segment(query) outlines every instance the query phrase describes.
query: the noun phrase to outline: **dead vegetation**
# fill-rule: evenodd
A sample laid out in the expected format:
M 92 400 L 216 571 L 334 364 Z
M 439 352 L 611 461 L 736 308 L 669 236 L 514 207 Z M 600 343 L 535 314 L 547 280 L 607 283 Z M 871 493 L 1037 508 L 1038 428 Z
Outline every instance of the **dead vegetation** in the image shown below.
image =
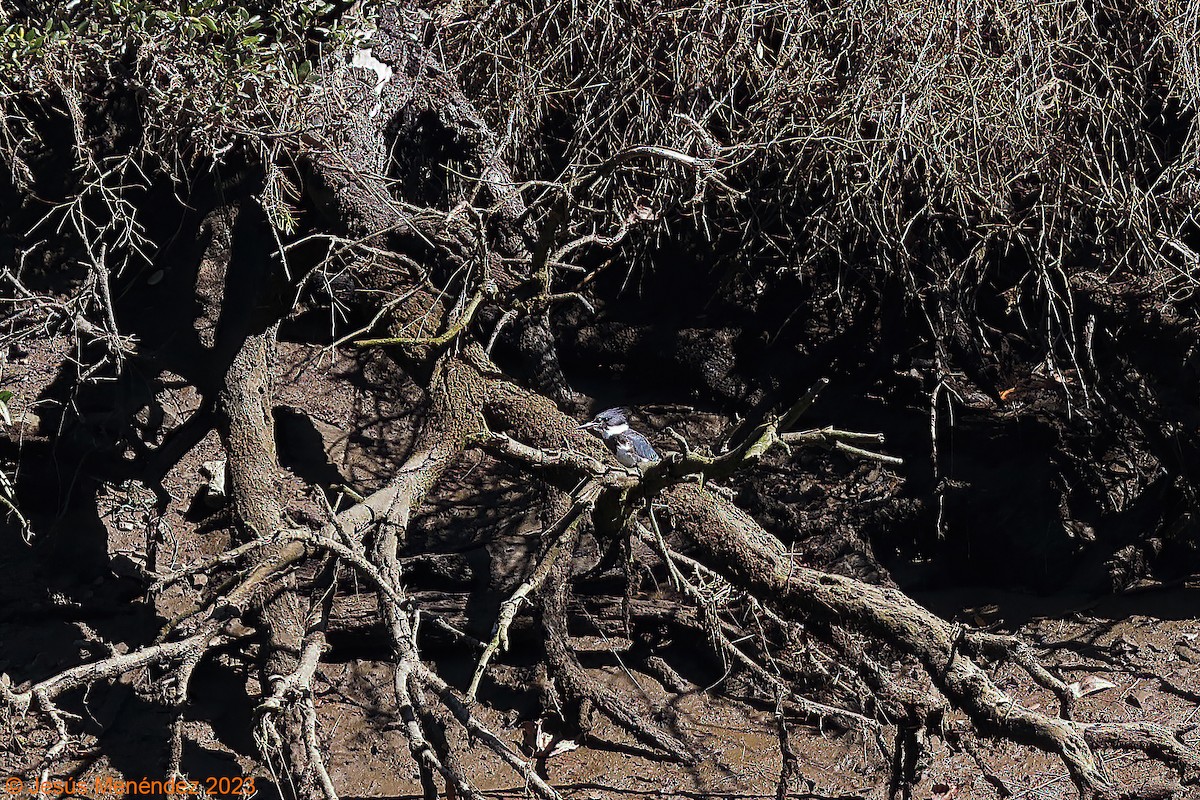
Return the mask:
M 836 358 L 794 367 L 819 338 L 867 327 L 878 345 L 904 320 L 905 359 L 928 423 L 925 517 L 944 536 L 953 477 L 939 443 L 970 410 L 1055 417 L 1087 501 L 1118 514 L 1156 491 L 1170 498 L 1152 544 L 1110 536 L 1104 546 L 1195 547 L 1195 402 L 1175 399 L 1195 371 L 1196 194 L 1196 14 L 1189 6 L 939 4 L 478 5 L 272 3 L 260 18 L 213 2 L 176 8 L 123 0 L 68 31 L 44 11 L 0 7 L 5 38 L 2 196 L 16 210 L 4 224 L 3 278 L 12 293 L 1 333 L 10 349 L 66 329 L 76 349 L 58 365 L 59 437 L 76 467 L 99 448 L 110 470 L 155 492 L 160 523 L 173 503 L 163 478 L 214 429 L 226 459 L 228 549 L 174 571 L 156 564 L 161 525 L 153 524 L 133 569 L 144 601 L 177 590 L 156 634 L 46 675 L 9 675 L 1 687 L 10 726 L 34 714 L 52 739 L 15 755 L 23 775 L 60 775 L 93 747 L 80 696 L 133 675 L 158 677 L 139 689 L 170 711 L 163 774 L 183 774 L 194 673 L 201 661 L 233 658 L 259 673 L 251 736 L 282 794 L 337 798 L 313 685 L 329 662 L 337 599 L 371 594 L 386 637 L 392 712 L 428 796 L 482 797 L 471 753 L 484 748 L 541 798 L 558 797 L 545 768 L 556 741 L 588 745 L 600 715 L 663 760 L 701 766 L 710 755 L 686 726 L 593 679 L 572 644 L 576 606 L 629 639 L 661 625 L 676 625 L 752 686 L 755 700 L 776 710 L 782 758 L 778 797 L 799 791 L 787 725 L 812 722 L 862 739 L 864 756 L 891 769 L 891 796 L 911 796 L 931 736 L 974 755 L 998 738 L 1053 754 L 1083 798 L 1161 798 L 1193 792 L 1200 763 L 1192 729 L 1079 719 L 1070 685 L 1020 639 L 941 619 L 892 586 L 800 562 L 792 548 L 805 531 L 765 529 L 724 485 L 762 465 L 835 452 L 880 468 L 909 469 L 875 430 L 799 429 Z M 574 428 L 584 405 L 560 346 L 600 316 L 620 322 L 623 292 L 687 261 L 723 272 L 716 293 L 756 353 L 787 346 L 758 381 L 707 360 L 692 389 L 729 401 L 744 423 L 705 447 L 672 430 L 676 452 L 642 476 L 617 468 L 604 447 Z M 308 479 L 326 517 L 298 514 L 280 458 L 275 393 L 281 330 L 307 315 L 323 323 L 311 341 L 346 350 L 414 392 L 381 474 L 354 487 Z M 450 560 L 476 532 L 433 509 L 464 507 L 512 485 L 528 551 L 515 576 L 494 563 L 487 588 L 499 611 L 486 636 L 422 605 L 416 557 Z M 155 442 L 122 418 L 101 445 L 71 445 L 72 421 L 99 392 L 132 393 L 133 375 L 172 374 L 201 398 Z M 539 708 L 526 723 L 566 731 L 556 739 L 535 734 L 524 751 L 479 713 L 521 618 L 529 617 Z M 1130 295 L 1155 312 L 1169 352 L 1163 363 L 1135 360 L 1121 320 Z M 1128 461 L 1125 499 L 1092 467 L 1085 434 Z M 1133 751 L 1161 764 L 1162 781 L 1129 778 L 1103 760 L 1106 751 Z M 800 286 L 776 330 L 755 329 L 756 299 Z M 995 678 L 998 664 L 1019 667 L 1025 690 L 1051 696 L 1055 710 L 1023 704 Z M 449 676 L 427 653 L 434 639 L 474 665 L 465 682 Z M 670 685 L 684 683 L 653 646 L 643 664 Z M 1063 488 L 1061 525 L 1080 524 L 1079 498 Z M 445 531 L 425 552 L 410 552 L 422 524 Z M 381 380 L 371 385 L 380 414 L 391 400 Z M 801 334 L 785 332 L 796 313 L 812 317 Z M 646 575 L 659 585 L 651 603 L 639 590 Z

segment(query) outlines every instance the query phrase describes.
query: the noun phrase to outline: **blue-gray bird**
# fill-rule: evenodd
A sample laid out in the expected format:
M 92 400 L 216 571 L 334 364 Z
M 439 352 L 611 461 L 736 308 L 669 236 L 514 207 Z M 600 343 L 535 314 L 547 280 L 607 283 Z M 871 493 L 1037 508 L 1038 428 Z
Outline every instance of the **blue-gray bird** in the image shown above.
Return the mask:
M 612 408 L 601 412 L 591 421 L 578 426 L 580 430 L 587 430 L 593 434 L 600 437 L 622 465 L 641 470 L 650 465 L 658 462 L 662 459 L 647 439 L 640 433 L 631 429 L 628 423 L 627 412 L 620 408 Z

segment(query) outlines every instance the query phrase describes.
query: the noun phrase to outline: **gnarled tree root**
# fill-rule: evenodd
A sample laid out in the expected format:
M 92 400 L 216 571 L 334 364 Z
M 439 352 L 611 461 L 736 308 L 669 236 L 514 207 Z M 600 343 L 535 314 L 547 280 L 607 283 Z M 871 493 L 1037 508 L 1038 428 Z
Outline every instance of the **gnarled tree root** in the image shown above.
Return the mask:
M 636 711 L 610 690 L 588 677 L 569 644 L 567 630 L 567 610 L 571 573 L 571 559 L 578 541 L 578 531 L 573 527 L 567 529 L 564 539 L 567 545 L 561 549 L 551 568 L 546 590 L 542 594 L 541 626 L 544 633 L 548 671 L 567 701 L 567 707 L 575 709 L 574 720 L 586 735 L 590 728 L 587 711 L 594 707 L 641 742 L 662 752 L 675 761 L 691 763 L 697 759 L 694 751 L 686 743 L 663 731 L 655 724 Z
M 961 629 L 928 611 L 900 592 L 797 565 L 783 544 L 730 502 L 691 482 L 664 483 L 657 499 L 669 508 L 676 535 L 684 539 L 697 559 L 787 618 L 819 622 L 826 626 L 858 629 L 917 659 L 941 694 L 966 713 L 982 733 L 1037 747 L 1060 758 L 1083 797 L 1106 800 L 1160 795 L 1161 787 L 1122 787 L 1116 783 L 1093 753 L 1093 746 L 1139 750 L 1182 770 L 1190 780 L 1197 767 L 1197 753 L 1160 726 L 1149 724 L 1087 724 L 1048 716 L 1022 706 L 998 688 L 985 671 L 960 647 Z M 522 448 L 555 450 L 563 440 L 571 441 L 573 421 L 563 417 L 548 401 L 502 382 L 490 396 L 489 411 L 521 446 L 502 448 L 503 452 L 565 488 L 587 478 L 586 459 L 556 457 L 552 469 L 546 468 L 545 457 L 528 460 L 518 455 Z M 1055 689 L 1053 677 L 1035 667 L 1016 646 L 1011 651 L 1035 680 Z M 999 643 L 977 640 L 978 646 L 995 648 Z

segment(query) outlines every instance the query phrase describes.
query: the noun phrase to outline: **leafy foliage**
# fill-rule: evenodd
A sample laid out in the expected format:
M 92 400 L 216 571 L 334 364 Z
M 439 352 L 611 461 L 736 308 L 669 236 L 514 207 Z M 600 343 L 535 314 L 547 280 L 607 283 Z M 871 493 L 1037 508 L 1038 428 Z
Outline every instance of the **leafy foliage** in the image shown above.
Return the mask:
M 21 13 L 0 9 L 0 101 L 11 107 L 19 98 L 60 97 L 74 109 L 81 91 L 132 90 L 140 97 L 153 144 L 161 154 L 211 158 L 241 140 L 262 146 L 264 138 L 292 124 L 287 114 L 322 49 L 350 35 L 338 26 L 335 6 L 322 0 L 280 0 L 249 7 L 210 0 L 170 3 L 159 0 L 74 0 L 66 4 L 40 3 Z M 8 130 L 9 157 L 20 154 L 21 137 Z M 82 115 L 72 114 L 77 136 L 84 136 Z

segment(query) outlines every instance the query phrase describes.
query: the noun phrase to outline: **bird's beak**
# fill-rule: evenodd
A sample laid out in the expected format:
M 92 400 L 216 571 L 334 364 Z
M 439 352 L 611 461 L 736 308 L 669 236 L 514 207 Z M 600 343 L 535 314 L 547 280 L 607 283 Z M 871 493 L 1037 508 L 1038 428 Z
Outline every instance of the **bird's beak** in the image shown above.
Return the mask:
M 589 430 L 595 428 L 599 424 L 594 421 L 584 423 L 577 426 L 577 430 Z

